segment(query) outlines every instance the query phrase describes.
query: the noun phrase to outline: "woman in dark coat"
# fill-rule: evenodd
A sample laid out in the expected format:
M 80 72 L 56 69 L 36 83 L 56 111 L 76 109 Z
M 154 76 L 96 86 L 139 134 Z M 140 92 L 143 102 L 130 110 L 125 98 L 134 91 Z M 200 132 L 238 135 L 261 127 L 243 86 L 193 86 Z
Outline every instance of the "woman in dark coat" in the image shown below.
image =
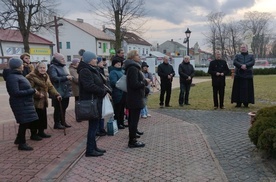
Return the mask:
M 253 67 L 255 63 L 255 59 L 253 55 L 248 54 L 248 49 L 246 44 L 242 44 L 241 47 L 241 53 L 236 55 L 233 63 L 235 67 L 235 73 L 233 85 L 232 90 L 231 103 L 236 103 L 236 107 L 241 107 L 241 103 L 243 103 L 244 107 L 248 107 L 248 103 L 254 104 L 254 95 L 253 74 Z
M 87 140 L 86 153 L 86 157 L 93 157 L 102 156 L 106 151 L 97 147 L 96 140 L 96 133 L 99 126 L 99 123 L 102 117 L 102 102 L 104 97 L 107 93 L 107 89 L 104 86 L 104 82 L 102 77 L 101 76 L 97 67 L 97 59 L 95 54 L 91 52 L 87 51 L 85 51 L 82 56 L 82 60 L 79 64 L 77 71 L 79 75 L 79 100 L 92 100 L 92 97 L 97 100 L 98 107 L 97 107 L 100 114 L 99 119 L 93 119 L 89 120 L 88 129 Z
M 62 118 L 62 117 L 65 118 L 66 112 L 66 110 L 69 104 L 69 99 L 72 93 L 71 82 L 73 78 L 66 70 L 66 66 L 64 57 L 63 55 L 59 53 L 55 53 L 52 61 L 48 71 L 49 76 L 52 83 L 61 96 L 62 98 L 61 102 L 62 108 L 62 113 L 61 111 L 59 102 L 56 97 L 52 97 L 52 104 L 54 107 L 54 129 L 64 129 L 64 127 L 72 127 L 66 123 L 67 122 L 61 124 Z
M 38 119 L 37 114 L 35 110 L 33 96 L 37 91 L 33 88 L 31 86 L 28 80 L 22 75 L 23 69 L 23 61 L 19 59 L 15 58 L 11 58 L 9 61 L 10 72 L 4 78 L 6 82 L 6 87 L 8 92 L 10 96 L 9 100 L 10 106 L 14 114 L 16 121 L 19 125 L 17 137 L 14 144 L 19 144 L 18 147 L 19 150 L 33 150 L 33 148 L 27 145 L 25 136 L 27 128 L 29 128 L 30 123 Z
M 31 139 L 34 140 L 40 140 L 43 138 L 48 138 L 52 136 L 47 134 L 43 131 L 48 128 L 47 127 L 47 118 L 48 96 L 48 92 L 52 97 L 56 97 L 56 99 L 61 99 L 61 97 L 52 84 L 47 73 L 46 72 L 46 64 L 42 62 L 41 62 L 39 63 L 38 63 L 34 71 L 27 75 L 26 77 L 29 81 L 30 82 L 32 87 L 36 89 L 39 93 L 34 96 L 34 102 L 37 114 L 38 114 L 39 120 L 36 121 L 32 123 L 31 130 Z
M 129 127 L 129 138 L 128 147 L 131 148 L 143 147 L 146 145 L 142 142 L 138 142 L 136 139 L 136 135 L 140 116 L 140 112 L 145 106 L 144 100 L 145 94 L 145 88 L 148 84 L 148 83 L 144 77 L 142 72 L 141 69 L 140 58 L 138 53 L 137 50 L 132 50 L 127 54 L 127 59 L 124 64 L 125 64 L 125 69 L 127 77 L 127 96 L 126 103 L 128 107 L 129 111 L 128 125 Z

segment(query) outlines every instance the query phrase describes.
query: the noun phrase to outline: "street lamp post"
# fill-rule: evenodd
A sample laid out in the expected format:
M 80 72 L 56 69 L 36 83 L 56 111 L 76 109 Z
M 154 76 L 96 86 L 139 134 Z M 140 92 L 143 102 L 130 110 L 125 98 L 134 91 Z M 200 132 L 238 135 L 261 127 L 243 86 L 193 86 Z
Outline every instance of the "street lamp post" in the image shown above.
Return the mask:
M 189 40 L 191 33 L 191 32 L 188 27 L 186 31 L 185 30 L 186 37 L 183 43 L 187 43 L 187 54 L 189 57 Z

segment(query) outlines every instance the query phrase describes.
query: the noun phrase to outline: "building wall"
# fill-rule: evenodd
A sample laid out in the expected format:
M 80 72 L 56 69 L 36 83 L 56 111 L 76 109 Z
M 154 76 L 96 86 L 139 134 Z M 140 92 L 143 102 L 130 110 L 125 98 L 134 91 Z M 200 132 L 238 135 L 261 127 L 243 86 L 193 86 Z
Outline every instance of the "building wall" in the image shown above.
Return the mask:
M 126 53 L 130 51 L 131 50 L 138 50 L 139 55 L 142 57 L 144 57 L 149 56 L 150 52 L 150 50 L 151 46 L 142 45 L 136 44 L 127 44 L 126 49 L 127 47 Z
M 187 55 L 187 51 L 185 46 L 181 47 L 171 41 L 167 41 L 159 45 L 158 50 L 160 52 L 164 54 L 168 54 L 169 53 L 175 55 L 179 54 L 178 53 L 182 56 Z
M 30 48 L 31 62 L 35 62 L 45 60 L 47 60 L 47 63 L 49 63 L 51 59 L 51 54 L 52 50 L 51 46 L 47 45 L 44 45 L 30 44 Z M 20 57 L 20 55 L 24 53 L 24 47 L 23 43 L 6 42 L 2 42 L 2 45 L 4 56 L 15 57 Z

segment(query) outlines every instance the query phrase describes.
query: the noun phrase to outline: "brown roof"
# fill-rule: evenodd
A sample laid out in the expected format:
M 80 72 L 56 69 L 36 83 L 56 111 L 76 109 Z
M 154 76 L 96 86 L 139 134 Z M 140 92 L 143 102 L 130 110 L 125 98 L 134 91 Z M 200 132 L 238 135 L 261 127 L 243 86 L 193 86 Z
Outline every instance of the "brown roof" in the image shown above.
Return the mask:
M 111 37 L 106 34 L 102 31 L 88 23 L 72 20 L 64 18 L 60 18 L 67 22 L 73 25 L 87 33 L 93 36 L 97 39 L 105 40 L 109 40 L 113 41 L 115 39 Z
M 22 43 L 23 41 L 23 39 L 21 34 L 19 30 L 9 29 L 0 29 L 0 40 L 6 42 L 17 42 Z M 50 41 L 32 33 L 30 33 L 29 36 L 29 43 L 36 44 L 50 45 L 54 45 L 53 42 Z
M 138 44 L 143 45 L 150 46 L 152 45 L 145 40 L 135 34 L 131 32 L 124 32 L 124 36 L 123 38 L 127 43 L 134 44 Z M 115 35 L 115 31 L 114 29 L 106 28 L 108 30 L 114 33 Z

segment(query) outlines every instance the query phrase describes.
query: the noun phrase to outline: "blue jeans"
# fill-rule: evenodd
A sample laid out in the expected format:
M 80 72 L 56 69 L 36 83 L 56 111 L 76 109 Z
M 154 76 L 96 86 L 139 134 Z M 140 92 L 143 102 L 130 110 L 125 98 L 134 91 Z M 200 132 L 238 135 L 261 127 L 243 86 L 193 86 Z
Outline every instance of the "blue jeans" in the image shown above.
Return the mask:
M 180 89 L 179 100 L 179 104 L 181 105 L 190 103 L 189 102 L 189 94 L 191 86 L 191 84 L 189 83 L 180 83 Z
M 87 154 L 91 153 L 97 148 L 96 141 L 96 133 L 99 126 L 100 119 L 96 120 L 89 120 L 88 127 L 87 141 L 86 152 Z
M 141 111 L 140 114 L 141 116 L 146 115 L 147 117 L 148 114 L 147 101 L 148 100 L 147 97 L 144 98 L 145 106 Z

